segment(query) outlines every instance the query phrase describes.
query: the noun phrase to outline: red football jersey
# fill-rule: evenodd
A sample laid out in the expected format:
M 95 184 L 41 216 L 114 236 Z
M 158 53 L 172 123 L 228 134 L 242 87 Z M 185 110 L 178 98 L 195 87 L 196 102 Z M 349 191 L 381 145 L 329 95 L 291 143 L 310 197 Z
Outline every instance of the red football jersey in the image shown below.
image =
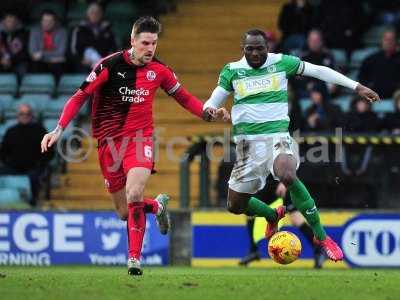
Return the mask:
M 139 130 L 143 130 L 142 134 L 148 136 L 152 134 L 153 128 L 153 118 L 152 114 L 153 102 L 156 90 L 160 87 L 169 94 L 173 94 L 181 86 L 172 70 L 160 62 L 155 59 L 147 65 L 141 66 L 134 65 L 130 60 L 128 51 L 122 51 L 109 56 L 102 60 L 89 75 L 80 88 L 83 92 L 92 95 L 92 118 L 93 134 L 95 138 L 102 139 L 106 137 L 135 136 L 135 132 Z

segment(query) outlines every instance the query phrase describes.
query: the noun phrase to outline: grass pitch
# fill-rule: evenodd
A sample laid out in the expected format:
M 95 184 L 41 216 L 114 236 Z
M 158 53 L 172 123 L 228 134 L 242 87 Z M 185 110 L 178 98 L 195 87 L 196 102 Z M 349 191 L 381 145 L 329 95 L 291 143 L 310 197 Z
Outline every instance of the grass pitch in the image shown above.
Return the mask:
M 179 300 L 194 299 L 220 299 L 224 300 L 239 299 L 250 300 L 259 299 L 286 300 L 297 299 L 304 300 L 313 299 L 318 300 L 325 299 L 356 300 L 379 299 L 391 300 L 400 299 L 400 271 L 380 269 L 356 270 L 349 269 L 333 270 L 286 269 L 232 268 L 211 269 L 207 268 L 178 268 L 174 267 L 158 268 L 145 268 L 143 277 L 128 277 L 126 268 L 114 267 L 82 267 L 78 266 L 58 267 L 8 267 L 0 266 L 0 299 L 30 299 L 54 299 L 58 300 L 69 299 L 77 300 L 82 299 L 143 299 L 162 300 L 175 299 Z

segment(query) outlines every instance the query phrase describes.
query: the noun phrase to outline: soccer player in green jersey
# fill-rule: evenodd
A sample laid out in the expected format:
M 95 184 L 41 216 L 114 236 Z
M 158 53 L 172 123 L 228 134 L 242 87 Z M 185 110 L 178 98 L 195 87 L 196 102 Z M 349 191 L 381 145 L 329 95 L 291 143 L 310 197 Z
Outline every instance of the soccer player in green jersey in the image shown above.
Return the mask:
M 251 196 L 263 188 L 266 182 L 266 178 L 270 173 L 287 187 L 293 202 L 312 228 L 315 236 L 314 240 L 315 244 L 321 246 L 331 260 L 338 261 L 343 259 L 343 254 L 340 248 L 326 233 L 321 223 L 318 210 L 313 199 L 304 185 L 296 175 L 296 171 L 299 165 L 298 146 L 288 133 L 289 122 L 288 111 L 287 88 L 288 78 L 297 75 L 311 76 L 326 82 L 343 86 L 355 90 L 358 95 L 371 102 L 379 100 L 378 94 L 366 87 L 327 67 L 316 65 L 302 61 L 298 57 L 280 54 L 268 53 L 267 38 L 263 30 L 254 29 L 245 33 L 242 41 L 243 57 L 238 61 L 227 64 L 222 70 L 219 77 L 218 85 L 202 109 L 206 112 L 220 107 L 230 93 L 234 93 L 234 101 L 231 113 L 233 128 L 233 134 L 236 145 L 237 159 L 230 178 L 227 206 L 229 211 L 235 214 L 245 214 L 249 216 L 261 216 L 267 219 L 266 239 L 269 239 L 277 230 L 278 221 L 285 215 L 285 207 L 281 206 L 276 209 L 272 209 L 266 204 L 256 198 Z

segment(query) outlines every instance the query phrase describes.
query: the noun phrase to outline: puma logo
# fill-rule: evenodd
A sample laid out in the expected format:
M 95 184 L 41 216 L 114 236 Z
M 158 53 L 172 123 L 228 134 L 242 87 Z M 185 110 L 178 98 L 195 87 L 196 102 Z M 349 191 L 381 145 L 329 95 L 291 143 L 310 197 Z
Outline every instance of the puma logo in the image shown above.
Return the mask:
M 316 206 L 314 205 L 315 206 L 310 209 L 308 209 L 304 212 L 308 215 L 311 215 L 315 213 L 317 210 Z
M 118 75 L 125 79 L 125 76 L 126 72 L 123 73 L 119 72 L 116 74 Z

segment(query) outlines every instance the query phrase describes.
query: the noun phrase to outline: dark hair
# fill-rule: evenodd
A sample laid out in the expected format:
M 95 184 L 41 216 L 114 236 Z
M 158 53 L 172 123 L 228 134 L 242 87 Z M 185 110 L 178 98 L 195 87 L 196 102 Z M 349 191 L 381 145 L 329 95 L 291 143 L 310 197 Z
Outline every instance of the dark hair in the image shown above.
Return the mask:
M 52 15 L 56 21 L 57 19 L 58 21 L 58 17 L 56 13 L 55 12 L 55 11 L 48 9 L 46 9 L 42 11 L 41 14 L 41 18 L 45 15 Z
M 159 34 L 161 31 L 161 24 L 154 18 L 150 16 L 146 16 L 144 17 L 140 17 L 134 24 L 132 30 L 132 36 L 136 36 L 141 33 L 144 32 L 154 33 Z
M 269 40 L 265 31 L 258 29 L 251 29 L 251 30 L 246 31 L 243 37 L 243 42 L 249 35 L 252 36 L 262 36 L 267 44 Z

